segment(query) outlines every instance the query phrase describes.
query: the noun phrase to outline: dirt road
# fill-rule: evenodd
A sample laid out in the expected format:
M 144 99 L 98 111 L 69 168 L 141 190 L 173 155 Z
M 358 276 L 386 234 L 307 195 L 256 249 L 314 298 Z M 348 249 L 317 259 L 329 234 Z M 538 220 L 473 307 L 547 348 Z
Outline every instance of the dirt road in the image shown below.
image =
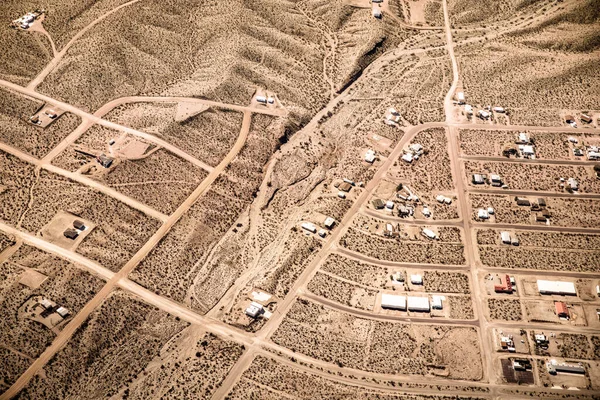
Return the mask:
M 53 48 L 55 56 L 38 75 L 27 86 L 28 89 L 35 89 L 56 67 L 60 62 L 71 46 L 93 27 L 105 19 L 123 8 L 139 2 L 141 0 L 133 0 L 118 6 L 102 15 L 97 18 L 78 32 L 61 50 L 60 52 L 56 53 L 56 49 Z
M 49 164 L 45 164 L 40 160 L 25 153 L 13 147 L 0 142 L 0 150 L 13 155 L 24 161 L 32 164 L 37 167 L 67 178 L 91 188 L 110 197 L 122 202 L 135 209 L 145 214 L 162 222 L 167 220 L 168 216 L 159 212 L 148 206 L 92 179 L 86 177 L 78 173 L 74 173 Z
M 469 188 L 467 192 L 478 194 L 487 194 L 513 196 L 522 196 L 543 197 L 566 198 L 572 198 L 587 199 L 600 200 L 600 194 L 592 194 L 575 192 L 571 193 L 557 192 L 553 192 L 530 190 L 494 189 L 487 189 Z
M 540 158 L 533 159 L 513 158 L 501 157 L 479 156 L 461 155 L 461 160 L 472 161 L 492 162 L 507 163 L 514 163 L 538 165 L 555 165 L 578 166 L 591 166 L 600 165 L 600 162 L 584 160 L 566 160 L 544 159 L 538 159 Z
M 87 319 L 92 312 L 99 306 L 119 283 L 124 278 L 137 266 L 142 259 L 146 257 L 164 236 L 169 232 L 171 228 L 194 203 L 197 199 L 208 191 L 211 185 L 237 155 L 244 145 L 250 128 L 251 116 L 250 112 L 245 112 L 237 141 L 219 165 L 213 169 L 210 173 L 194 191 L 162 225 L 144 245 L 123 267 L 118 273 L 114 274 L 106 284 L 70 321 L 56 337 L 52 343 L 30 366 L 4 394 L 0 396 L 0 400 L 9 399 L 16 395 L 26 386 L 33 376 L 37 374 L 57 352 L 65 346 L 76 331 Z

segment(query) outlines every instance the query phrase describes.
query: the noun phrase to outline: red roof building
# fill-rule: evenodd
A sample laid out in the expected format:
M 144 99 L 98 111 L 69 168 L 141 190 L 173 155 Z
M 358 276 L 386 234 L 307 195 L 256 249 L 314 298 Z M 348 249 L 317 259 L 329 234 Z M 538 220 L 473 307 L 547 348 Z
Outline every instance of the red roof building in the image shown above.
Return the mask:
M 502 285 L 496 285 L 495 284 L 494 289 L 496 293 L 505 293 L 512 294 L 513 292 L 513 288 L 512 284 L 510 280 L 510 276 L 509 275 L 505 275 L 504 281 Z
M 562 317 L 567 318 L 569 317 L 569 314 L 568 309 L 566 303 L 562 302 L 555 302 L 555 307 L 558 317 Z

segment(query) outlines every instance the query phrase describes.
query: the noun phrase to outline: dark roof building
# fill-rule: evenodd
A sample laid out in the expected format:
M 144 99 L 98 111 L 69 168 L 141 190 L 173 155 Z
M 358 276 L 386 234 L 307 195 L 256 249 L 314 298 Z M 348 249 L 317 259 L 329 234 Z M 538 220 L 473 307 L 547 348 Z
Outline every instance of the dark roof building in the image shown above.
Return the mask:
M 75 220 L 73 223 L 73 227 L 78 230 L 85 230 L 86 227 L 83 222 L 79 220 Z
M 375 209 L 383 209 L 385 205 L 385 203 L 380 199 L 375 199 L 372 201 L 372 205 L 373 205 Z
M 97 160 L 103 167 L 108 168 L 112 165 L 113 161 L 114 161 L 113 158 L 109 157 L 104 154 L 101 154 L 101 155 L 97 157 Z
M 74 229 L 69 228 L 63 232 L 63 235 L 69 239 L 74 240 L 79 236 L 78 232 Z

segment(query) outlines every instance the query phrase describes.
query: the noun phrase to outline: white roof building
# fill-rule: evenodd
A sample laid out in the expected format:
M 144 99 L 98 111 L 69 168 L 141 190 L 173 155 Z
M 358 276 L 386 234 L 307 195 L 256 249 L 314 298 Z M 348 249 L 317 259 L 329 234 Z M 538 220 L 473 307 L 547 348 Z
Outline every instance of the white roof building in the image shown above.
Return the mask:
M 430 229 L 425 228 L 425 229 L 422 230 L 422 234 L 426 237 L 430 239 L 438 239 L 438 236 Z
M 335 220 L 331 217 L 327 217 L 324 222 L 325 227 L 327 227 L 329 229 L 333 228 L 333 227 L 335 224 Z
M 423 280 L 422 276 L 418 274 L 413 274 L 415 275 L 410 275 L 410 280 L 412 284 L 421 285 L 423 284 Z
M 411 153 L 407 153 L 402 156 L 402 160 L 408 163 L 411 163 L 413 160 L 413 155 Z
M 431 215 L 431 214 L 430 210 L 426 207 L 425 206 L 422 210 L 422 212 L 423 216 L 428 217 L 432 216 Z
M 466 111 L 467 115 L 471 115 L 473 114 L 473 110 L 471 105 L 467 104 L 465 106 L 465 113 Z
M 315 233 L 317 230 L 314 224 L 307 222 L 303 222 L 305 223 L 302 223 L 301 227 L 306 230 L 310 232 Z
M 530 140 L 528 135 L 526 133 L 522 132 L 520 132 L 518 136 L 518 143 L 526 144 L 529 143 Z
M 440 310 L 443 309 L 443 300 L 446 298 L 443 296 L 435 295 L 433 296 L 432 297 L 432 309 L 436 309 Z
M 267 98 L 264 96 L 262 96 L 258 95 L 257 97 L 256 95 L 256 101 L 260 103 L 264 103 L 263 104 L 267 103 Z
M 446 198 L 442 195 L 438 195 L 437 197 L 436 195 L 436 201 L 438 201 L 440 203 L 444 203 Z
M 423 297 L 409 296 L 407 299 L 407 307 L 409 311 L 428 312 L 430 311 L 430 305 L 428 297 Z
M 576 291 L 575 286 L 573 282 L 554 281 L 544 280 L 537 280 L 538 289 L 540 294 L 559 295 L 576 295 Z
M 365 161 L 371 163 L 372 163 L 375 161 L 376 157 L 375 151 L 374 151 L 370 149 L 366 152 L 365 159 Z
M 423 146 L 421 144 L 415 143 L 413 145 L 412 143 L 409 147 L 410 150 L 416 153 L 424 151 L 423 150 Z
M 464 92 L 457 92 L 456 97 L 459 103 L 459 104 L 463 104 L 465 101 L 465 96 Z
M 478 113 L 479 117 L 483 119 L 488 119 L 490 117 L 490 113 L 487 111 L 483 110 L 479 110 Z
M 523 155 L 525 155 L 530 156 L 535 154 L 535 152 L 533 146 L 529 145 L 526 145 L 522 147 L 522 151 Z
M 63 318 L 67 317 L 70 313 L 70 311 L 66 308 L 61 306 L 55 311 Z
M 251 303 L 245 311 L 245 314 L 253 318 L 255 318 L 260 315 L 263 311 L 263 306 L 260 304 L 255 302 L 251 302 Z
M 382 295 L 381 306 L 382 308 L 400 310 L 406 310 L 406 296 L 395 295 L 383 293 Z
M 51 301 L 47 299 L 42 299 L 40 303 L 44 308 L 48 309 L 54 306 L 56 304 Z
M 394 204 L 394 202 L 390 200 L 391 201 L 387 201 L 385 207 L 390 210 L 392 210 L 394 207 L 395 202 Z
M 502 231 L 501 234 L 501 239 L 502 243 L 507 244 L 511 244 L 511 237 L 510 233 L 506 231 Z
M 481 219 L 489 219 L 489 215 L 488 211 L 483 209 L 479 209 L 478 212 L 478 218 Z

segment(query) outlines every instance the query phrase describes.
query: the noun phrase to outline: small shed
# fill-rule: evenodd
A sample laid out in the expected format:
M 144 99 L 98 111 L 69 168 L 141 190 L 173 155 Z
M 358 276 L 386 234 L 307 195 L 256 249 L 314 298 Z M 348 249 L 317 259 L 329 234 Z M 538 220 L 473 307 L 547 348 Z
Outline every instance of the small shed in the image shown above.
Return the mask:
M 113 158 L 109 157 L 104 154 L 99 155 L 97 158 L 98 163 L 104 167 L 105 168 L 110 168 L 114 160 Z
M 473 174 L 472 179 L 473 184 L 484 184 L 485 182 L 483 176 L 480 174 Z
M 511 244 L 511 237 L 510 233 L 506 231 L 502 231 L 501 234 L 501 240 L 503 244 Z
M 522 206 L 527 206 L 529 207 L 531 205 L 529 200 L 526 198 L 520 197 L 516 197 L 516 201 L 517 205 Z
M 334 227 L 335 223 L 335 219 L 331 217 L 327 217 L 324 222 L 325 227 L 329 229 L 331 229 Z
M 569 124 L 575 122 L 575 117 L 572 115 L 570 114 L 565 116 L 565 122 Z
M 442 310 L 443 308 L 443 304 L 444 296 L 435 295 L 433 296 L 432 297 L 432 309 Z
M 69 239 L 74 240 L 79 236 L 79 233 L 74 229 L 68 228 L 70 229 L 66 229 L 63 233 L 64 236 Z
M 487 210 L 483 209 L 479 209 L 477 214 L 478 218 L 483 220 L 488 219 L 489 219 L 489 214 Z
M 339 186 L 339 189 L 344 192 L 349 192 L 351 190 L 352 186 L 350 183 L 346 182 L 342 182 Z
M 70 312 L 67 308 L 60 306 L 56 311 L 62 318 L 66 318 L 70 313 Z
M 256 302 L 251 302 L 251 304 L 246 308 L 245 313 L 247 315 L 252 318 L 257 318 L 264 310 L 262 305 Z
M 538 197 L 537 202 L 540 207 L 546 207 L 546 202 L 545 198 L 539 198 Z
M 375 209 L 382 209 L 385 207 L 385 203 L 380 199 L 373 199 L 371 203 Z
M 417 274 L 414 274 L 410 275 L 410 280 L 412 284 L 417 285 L 422 285 L 423 283 L 423 279 L 421 275 Z
M 86 228 L 85 224 L 81 221 L 79 220 L 75 220 L 73 223 L 73 227 L 78 230 L 81 231 L 85 230 Z
M 581 121 L 587 123 L 592 123 L 593 121 L 592 117 L 586 114 L 583 114 L 583 112 L 580 116 Z
M 407 153 L 402 156 L 402 160 L 408 163 L 412 163 L 413 159 L 413 155 L 411 153 Z

